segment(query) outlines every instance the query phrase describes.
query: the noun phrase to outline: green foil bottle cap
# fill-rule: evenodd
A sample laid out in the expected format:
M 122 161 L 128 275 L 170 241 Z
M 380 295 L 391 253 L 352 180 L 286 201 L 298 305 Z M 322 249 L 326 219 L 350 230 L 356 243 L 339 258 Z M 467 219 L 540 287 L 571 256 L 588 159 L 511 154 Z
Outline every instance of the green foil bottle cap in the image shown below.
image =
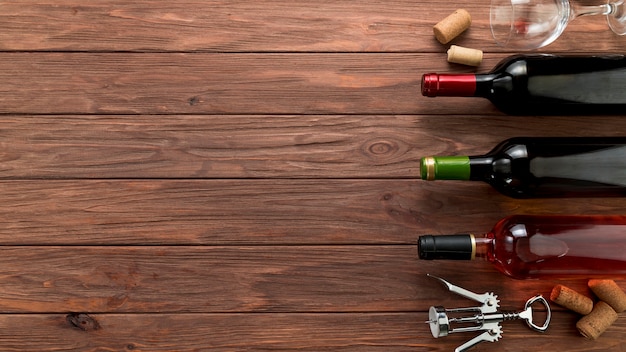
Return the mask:
M 468 156 L 442 156 L 440 157 L 425 157 L 421 159 L 420 171 L 422 180 L 470 180 L 470 162 Z

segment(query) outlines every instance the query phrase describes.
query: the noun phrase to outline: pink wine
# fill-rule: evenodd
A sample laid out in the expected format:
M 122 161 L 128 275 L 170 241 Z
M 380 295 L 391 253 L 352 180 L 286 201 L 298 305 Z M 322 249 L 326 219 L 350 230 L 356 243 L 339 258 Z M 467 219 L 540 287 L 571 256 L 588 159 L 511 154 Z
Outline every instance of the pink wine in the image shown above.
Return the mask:
M 517 55 L 506 58 L 487 74 L 446 74 L 430 73 L 422 76 L 422 94 L 429 97 L 448 96 L 482 97 L 488 99 L 499 109 L 510 114 L 545 114 L 549 115 L 572 114 L 593 114 L 622 113 L 626 107 L 626 57 L 622 55 L 584 56 L 562 56 L 542 54 L 538 55 Z
M 420 259 L 436 259 L 469 260 L 481 258 L 491 262 L 500 272 L 517 279 L 552 278 L 568 278 L 572 277 L 589 278 L 595 277 L 616 278 L 626 278 L 626 216 L 549 216 L 513 215 L 500 220 L 490 232 L 481 235 L 463 234 L 438 236 L 428 235 L 420 236 L 418 240 L 418 251 Z

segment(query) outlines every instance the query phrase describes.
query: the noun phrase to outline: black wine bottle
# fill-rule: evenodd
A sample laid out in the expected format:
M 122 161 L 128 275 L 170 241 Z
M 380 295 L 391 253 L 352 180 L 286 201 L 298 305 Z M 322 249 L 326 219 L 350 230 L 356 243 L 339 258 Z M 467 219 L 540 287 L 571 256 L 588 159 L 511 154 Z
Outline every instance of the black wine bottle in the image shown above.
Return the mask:
M 517 279 L 546 278 L 626 278 L 626 252 L 623 247 L 626 242 L 626 216 L 580 216 L 576 215 L 554 216 L 513 215 L 500 220 L 491 231 L 483 234 L 428 235 L 420 236 L 418 240 L 418 254 L 420 259 L 431 260 L 435 259 L 460 260 L 482 259 L 491 262 L 500 272 Z
M 615 113 L 622 114 L 626 106 L 626 55 L 585 56 L 563 56 L 544 54 L 536 55 L 517 55 L 506 58 L 487 74 L 444 74 L 430 73 L 422 76 L 422 94 L 429 97 L 444 96 L 486 97 L 500 110 L 509 114 L 528 114 L 549 115 L 572 114 L 604 114 Z
M 469 156 L 447 156 L 425 157 L 421 159 L 421 179 L 426 180 L 470 180 L 486 182 L 505 195 L 516 198 L 567 197 L 597 197 L 626 196 L 626 137 L 518 137 L 503 141 L 485 155 Z

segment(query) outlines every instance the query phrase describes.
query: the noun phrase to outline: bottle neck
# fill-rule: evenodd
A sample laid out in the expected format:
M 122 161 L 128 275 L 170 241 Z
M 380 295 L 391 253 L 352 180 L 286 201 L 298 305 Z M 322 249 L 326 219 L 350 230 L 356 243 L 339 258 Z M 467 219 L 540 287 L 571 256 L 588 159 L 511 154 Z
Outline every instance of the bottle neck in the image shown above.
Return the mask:
M 423 75 L 421 84 L 422 88 L 422 95 L 428 97 L 445 96 L 468 97 L 488 97 L 491 92 L 491 88 L 497 75 L 489 74 L 444 74 L 430 73 Z
M 483 180 L 487 174 L 491 173 L 493 158 L 486 156 L 438 156 L 436 157 L 425 157 L 421 159 L 421 165 L 420 170 L 422 179 L 430 181 L 435 180 Z
M 474 235 L 475 244 L 475 248 L 474 259 L 478 259 L 491 261 L 491 257 L 493 252 L 494 240 L 493 236 L 490 236 L 490 234 L 485 234 L 481 235 Z
M 431 260 L 435 259 L 454 260 L 472 260 L 476 259 L 489 260 L 490 254 L 492 250 L 494 240 L 487 234 L 480 235 L 468 234 L 457 234 L 453 235 L 445 235 L 441 236 L 425 235 L 419 237 L 418 242 L 418 253 L 420 259 Z

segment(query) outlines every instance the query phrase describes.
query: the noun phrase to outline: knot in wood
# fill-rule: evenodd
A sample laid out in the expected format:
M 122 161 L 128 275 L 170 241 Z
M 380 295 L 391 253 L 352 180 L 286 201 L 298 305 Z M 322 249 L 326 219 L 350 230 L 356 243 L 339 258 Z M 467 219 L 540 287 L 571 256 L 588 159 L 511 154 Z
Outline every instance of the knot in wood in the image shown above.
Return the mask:
M 395 162 L 403 156 L 407 151 L 407 146 L 401 141 L 385 138 L 376 138 L 366 141 L 362 146 L 361 151 L 364 155 L 378 164 L 383 163 L 391 163 Z
M 100 326 L 96 319 L 87 314 L 83 313 L 71 313 L 66 316 L 67 322 L 72 326 L 78 329 L 85 331 L 90 331 L 99 330 Z
M 374 139 L 376 140 L 371 140 L 366 143 L 366 151 L 370 154 L 376 156 L 380 156 L 391 155 L 395 153 L 400 149 L 398 143 L 392 140 Z

